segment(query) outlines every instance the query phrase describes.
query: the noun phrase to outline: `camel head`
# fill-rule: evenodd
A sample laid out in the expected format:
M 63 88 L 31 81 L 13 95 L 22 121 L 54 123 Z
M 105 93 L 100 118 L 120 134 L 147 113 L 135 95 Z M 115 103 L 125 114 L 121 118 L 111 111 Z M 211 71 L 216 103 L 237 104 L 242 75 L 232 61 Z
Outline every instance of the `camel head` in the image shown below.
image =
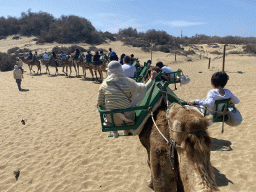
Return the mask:
M 207 133 L 207 129 L 212 123 L 213 119 L 212 115 L 209 115 L 205 117 L 199 112 L 197 110 L 190 108 L 187 109 L 183 107 L 177 103 L 175 103 L 170 106 L 168 110 L 167 117 L 169 120 L 170 130 L 170 134 L 175 141 L 180 145 L 182 145 L 183 144 L 188 151 L 191 152 L 191 156 L 193 156 L 194 152 L 198 150 L 198 152 L 202 152 L 206 150 L 211 147 L 211 142 L 210 138 Z
M 215 180 L 212 167 L 210 161 L 211 139 L 207 132 L 207 128 L 212 124 L 213 119 L 212 114 L 204 117 L 198 110 L 191 108 L 185 108 L 177 103 L 173 103 L 168 109 L 167 114 L 167 118 L 169 122 L 169 131 L 171 138 L 181 147 L 176 147 L 178 154 L 181 179 L 182 179 L 184 187 L 191 190 L 187 191 L 201 191 L 201 189 L 209 189 L 209 191 L 213 191 L 218 190 Z M 194 177 L 188 176 L 194 174 Z

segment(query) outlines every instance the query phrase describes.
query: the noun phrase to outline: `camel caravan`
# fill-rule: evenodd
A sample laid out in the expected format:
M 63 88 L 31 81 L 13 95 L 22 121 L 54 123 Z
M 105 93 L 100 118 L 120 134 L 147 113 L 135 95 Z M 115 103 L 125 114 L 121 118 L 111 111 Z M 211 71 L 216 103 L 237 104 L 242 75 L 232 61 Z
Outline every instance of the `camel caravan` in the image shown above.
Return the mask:
M 147 163 L 150 169 L 151 174 L 151 178 L 148 182 L 148 186 L 157 192 L 177 192 L 208 192 L 219 191 L 218 187 L 216 183 L 212 165 L 210 161 L 210 156 L 212 141 L 206 129 L 213 123 L 220 122 L 233 126 L 238 126 L 242 121 L 241 117 L 234 115 L 237 119 L 230 118 L 231 109 L 235 108 L 230 102 L 232 98 L 215 101 L 216 110 L 214 112 L 209 108 L 203 107 L 200 105 L 193 105 L 177 97 L 173 91 L 169 88 L 169 85 L 179 83 L 183 85 L 189 83 L 189 78 L 183 74 L 182 70 L 178 70 L 173 72 L 164 74 L 159 70 L 156 77 L 151 79 L 147 77 L 151 73 L 157 70 L 149 66 L 146 71 L 145 76 L 137 81 L 140 87 L 143 80 L 147 85 L 147 81 L 152 81 L 150 86 L 145 93 L 141 101 L 136 105 L 130 105 L 126 108 L 117 108 L 110 110 L 108 106 L 111 100 L 102 103 L 101 96 L 105 89 L 108 94 L 109 90 L 104 81 L 99 89 L 98 110 L 100 114 L 102 132 L 110 132 L 109 137 L 117 138 L 121 136 L 139 136 L 140 141 L 147 151 L 148 158 Z M 120 73 L 116 75 L 128 84 L 128 88 L 130 80 L 126 80 Z M 125 98 L 129 99 L 124 89 L 121 91 L 119 86 L 120 94 Z M 114 79 L 114 74 L 112 79 L 107 77 L 107 83 L 114 81 L 113 83 L 117 83 Z M 112 64 L 116 66 L 113 71 L 117 71 L 118 64 Z M 108 66 L 111 73 L 111 62 Z M 163 78 L 164 75 L 170 78 Z M 104 95 L 105 100 L 108 95 Z M 118 94 L 115 99 L 118 100 Z
M 53 51 L 51 55 L 49 55 L 45 52 L 44 54 L 40 56 L 35 53 L 35 55 L 32 55 L 31 51 L 29 52 L 28 57 L 20 56 L 19 59 L 20 60 L 25 63 L 28 64 L 30 70 L 30 74 L 35 73 L 35 71 L 31 68 L 36 65 L 38 69 L 37 74 L 41 73 L 41 66 L 45 64 L 46 70 L 46 74 L 50 74 L 49 66 L 50 68 L 50 66 L 55 68 L 55 75 L 58 75 L 58 67 L 62 67 L 62 72 L 68 77 L 70 77 L 72 72 L 72 68 L 74 68 L 76 76 L 76 77 L 80 77 L 79 70 L 80 66 L 82 69 L 82 75 L 85 79 L 86 77 L 86 70 L 89 70 L 92 76 L 93 80 L 99 81 L 103 82 L 103 72 L 107 72 L 106 68 L 108 63 L 109 63 L 109 57 L 101 51 L 100 55 L 96 50 L 95 55 L 92 55 L 89 50 L 85 56 L 83 53 L 80 53 L 79 49 L 76 49 L 75 52 L 70 54 L 71 55 L 65 55 L 62 51 L 60 55 L 56 55 Z

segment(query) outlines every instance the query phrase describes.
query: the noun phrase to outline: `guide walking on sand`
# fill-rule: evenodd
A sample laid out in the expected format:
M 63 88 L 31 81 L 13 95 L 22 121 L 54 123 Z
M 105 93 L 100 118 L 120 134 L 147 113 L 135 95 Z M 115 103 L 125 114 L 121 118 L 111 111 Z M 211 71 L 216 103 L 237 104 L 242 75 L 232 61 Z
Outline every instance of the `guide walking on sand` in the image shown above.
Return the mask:
M 16 79 L 16 82 L 18 86 L 19 91 L 23 90 L 21 88 L 21 83 L 23 76 L 21 69 L 18 68 L 18 65 L 16 65 L 14 66 L 13 75 L 14 79 Z

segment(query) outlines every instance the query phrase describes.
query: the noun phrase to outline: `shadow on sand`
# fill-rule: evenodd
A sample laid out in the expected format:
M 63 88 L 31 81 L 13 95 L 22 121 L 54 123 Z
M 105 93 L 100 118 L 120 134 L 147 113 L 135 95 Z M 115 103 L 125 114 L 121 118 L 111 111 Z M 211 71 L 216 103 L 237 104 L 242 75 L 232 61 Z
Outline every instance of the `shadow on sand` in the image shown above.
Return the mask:
M 45 73 L 38 73 L 40 74 L 35 73 L 34 74 L 30 74 L 30 76 L 41 76 Z
M 93 78 L 82 78 L 79 80 L 86 81 L 93 81 Z
M 212 142 L 211 152 L 212 151 L 232 151 L 233 149 L 232 150 L 231 145 L 232 143 L 230 141 L 217 139 L 215 138 L 211 138 Z
M 214 167 L 213 166 L 213 171 L 215 176 L 215 180 L 218 187 L 223 186 L 227 186 L 229 183 L 234 184 L 231 180 L 227 179 L 225 175 L 220 173 L 220 171 Z
M 246 72 L 238 71 L 233 72 L 231 71 L 226 71 L 226 73 L 233 73 L 244 74 Z
M 28 89 L 22 89 L 19 91 L 24 92 L 28 92 L 30 90 Z

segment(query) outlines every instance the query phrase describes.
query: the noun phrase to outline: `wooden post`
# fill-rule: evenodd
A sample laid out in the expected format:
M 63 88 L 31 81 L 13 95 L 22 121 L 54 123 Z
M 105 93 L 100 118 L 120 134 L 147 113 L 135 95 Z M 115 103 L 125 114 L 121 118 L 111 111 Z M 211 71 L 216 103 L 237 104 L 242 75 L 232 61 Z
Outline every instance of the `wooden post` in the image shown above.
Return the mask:
M 208 70 L 209 68 L 210 70 L 210 64 L 211 58 L 209 58 Z
M 224 72 L 225 62 L 225 55 L 226 45 L 224 45 L 223 50 L 223 61 L 222 72 Z
M 201 59 L 201 52 L 200 54 L 200 61 Z
M 175 62 L 176 60 L 176 54 L 177 54 L 175 50 Z
M 152 51 L 153 47 L 152 42 L 152 38 L 151 40 L 151 63 L 153 63 L 152 58 Z

